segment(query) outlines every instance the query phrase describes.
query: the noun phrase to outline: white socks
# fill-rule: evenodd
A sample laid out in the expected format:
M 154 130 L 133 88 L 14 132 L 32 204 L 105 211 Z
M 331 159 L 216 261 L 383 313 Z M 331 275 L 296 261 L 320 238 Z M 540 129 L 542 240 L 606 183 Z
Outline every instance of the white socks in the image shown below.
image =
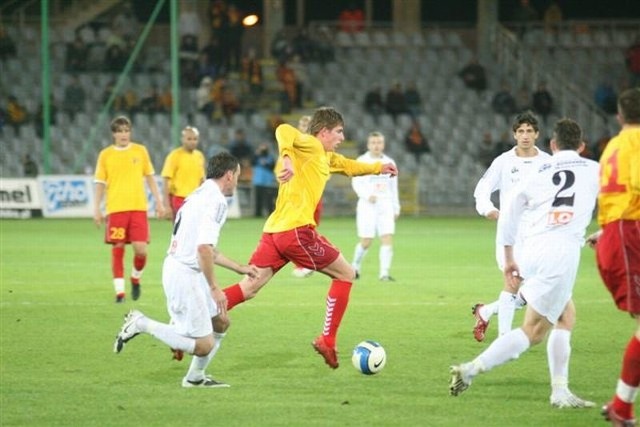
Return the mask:
M 558 329 L 554 328 L 550 333 L 547 342 L 547 351 L 548 363 L 552 387 L 552 393 L 562 389 L 568 389 L 568 379 L 569 363 L 571 351 L 570 340 L 572 332 L 564 329 Z
M 220 347 L 222 339 L 227 335 L 223 333 L 218 333 L 214 332 L 214 345 L 212 349 L 208 355 L 202 357 L 198 356 L 193 356 L 189 369 L 187 373 L 186 378 L 191 381 L 197 381 L 202 380 L 205 376 L 204 372 L 207 367 L 213 358 Z
M 178 349 L 190 354 L 193 354 L 195 347 L 195 339 L 183 336 L 177 333 L 172 325 L 169 325 L 155 321 L 146 317 L 141 317 L 136 324 L 142 331 L 148 333 L 169 346 L 173 349 Z
M 506 334 L 502 335 L 492 342 L 490 346 L 477 357 L 472 363 L 477 372 L 470 372 L 471 376 L 474 376 L 481 372 L 486 372 L 511 360 L 516 359 L 530 347 L 530 343 L 528 338 L 521 328 L 510 331 Z
M 363 246 L 359 243 L 355 246 L 354 255 L 352 265 L 356 271 L 360 271 L 360 269 L 362 261 L 368 250 L 368 249 L 363 248 Z
M 123 278 L 114 278 L 113 281 L 115 292 L 117 294 L 121 294 L 125 292 L 125 279 Z
M 391 245 L 381 245 L 379 251 L 380 276 L 380 277 L 389 276 L 390 269 L 393 255 L 393 249 Z
M 511 331 L 516 305 L 516 294 L 511 293 L 506 291 L 502 291 L 499 296 L 498 303 L 498 331 L 499 335 L 503 335 Z

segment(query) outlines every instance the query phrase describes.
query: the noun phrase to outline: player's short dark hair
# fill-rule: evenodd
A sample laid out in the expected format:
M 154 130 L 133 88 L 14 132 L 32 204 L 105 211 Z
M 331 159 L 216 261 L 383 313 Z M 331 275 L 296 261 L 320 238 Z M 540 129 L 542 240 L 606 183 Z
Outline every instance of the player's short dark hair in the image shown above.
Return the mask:
M 335 128 L 337 126 L 344 125 L 344 121 L 342 115 L 338 111 L 331 107 L 321 107 L 316 110 L 310 120 L 308 129 L 308 133 L 315 136 L 324 128 L 331 129 Z
M 554 127 L 554 137 L 558 149 L 563 150 L 577 150 L 580 146 L 582 142 L 582 131 L 578 123 L 571 119 L 563 118 L 557 121 Z
M 513 133 L 523 124 L 530 124 L 537 133 L 539 130 L 539 122 L 536 116 L 530 111 L 524 111 L 516 116 L 512 126 Z
M 112 133 L 113 133 L 117 132 L 120 128 L 125 127 L 131 129 L 132 127 L 131 121 L 126 117 L 124 116 L 119 116 L 115 118 L 111 121 L 110 128 Z
M 640 88 L 630 88 L 621 93 L 618 100 L 618 110 L 623 119 L 625 124 L 640 124 Z
M 209 159 L 207 166 L 207 170 L 206 179 L 216 179 L 220 178 L 228 171 L 236 171 L 239 165 L 239 160 L 234 156 L 227 152 L 220 152 Z

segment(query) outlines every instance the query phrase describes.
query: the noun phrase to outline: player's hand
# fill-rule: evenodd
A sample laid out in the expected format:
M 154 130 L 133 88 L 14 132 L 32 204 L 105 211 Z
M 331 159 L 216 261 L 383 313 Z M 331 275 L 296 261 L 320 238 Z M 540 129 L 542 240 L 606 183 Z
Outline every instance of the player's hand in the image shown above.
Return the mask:
M 94 222 L 98 228 L 104 223 L 104 216 L 101 212 L 97 212 L 95 213 L 94 214 Z
M 596 245 L 602 233 L 602 230 L 599 230 L 594 233 L 588 236 L 586 240 L 586 241 L 591 248 L 595 248 Z
M 156 215 L 158 219 L 162 219 L 165 218 L 165 210 L 163 205 L 161 204 L 156 203 Z
M 497 220 L 499 217 L 499 211 L 497 210 L 492 210 L 485 215 L 486 218 L 492 220 Z
M 238 274 L 243 274 L 248 276 L 253 279 L 254 279 L 258 276 L 259 272 L 258 268 L 256 266 L 252 265 L 241 265 L 239 269 L 237 271 Z
M 293 166 L 292 168 L 291 160 L 288 156 L 284 156 L 282 163 L 282 168 L 277 177 L 280 183 L 285 183 L 292 179 L 294 175 Z
M 168 220 L 172 220 L 173 218 L 173 211 L 171 207 L 166 205 L 164 207 L 164 216 L 160 218 L 163 218 Z
M 517 290 L 519 287 L 523 279 L 522 279 L 518 265 L 514 262 L 506 264 L 504 270 L 504 274 L 507 284 L 513 289 Z
M 398 171 L 396 166 L 392 163 L 385 163 L 387 164 L 383 164 L 381 170 L 380 174 L 388 174 L 392 176 L 396 176 L 398 175 Z
M 216 287 L 216 288 L 211 290 L 211 294 L 213 299 L 217 306 L 219 311 L 219 315 L 226 316 L 227 310 L 227 300 L 226 295 L 220 288 Z

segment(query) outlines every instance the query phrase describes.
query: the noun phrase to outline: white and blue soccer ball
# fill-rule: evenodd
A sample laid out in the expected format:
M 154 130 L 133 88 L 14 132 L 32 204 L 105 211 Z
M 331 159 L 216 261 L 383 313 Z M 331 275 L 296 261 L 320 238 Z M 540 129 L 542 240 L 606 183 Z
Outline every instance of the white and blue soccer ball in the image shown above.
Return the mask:
M 381 371 L 385 366 L 387 359 L 385 349 L 377 342 L 370 340 L 360 342 L 354 349 L 352 356 L 352 364 L 360 373 L 367 375 L 372 375 Z

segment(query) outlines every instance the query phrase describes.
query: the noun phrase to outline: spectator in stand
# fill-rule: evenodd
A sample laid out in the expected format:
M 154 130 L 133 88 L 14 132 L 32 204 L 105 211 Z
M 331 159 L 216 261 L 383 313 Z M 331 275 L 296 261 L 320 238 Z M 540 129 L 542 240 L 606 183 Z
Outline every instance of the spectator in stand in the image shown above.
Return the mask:
M 0 23 L 0 61 L 3 61 L 9 58 L 15 57 L 17 55 L 17 51 L 15 43 L 6 30 L 4 26 Z
M 291 43 L 294 55 L 298 55 L 303 62 L 307 62 L 311 60 L 314 56 L 314 49 L 313 42 L 309 35 L 307 28 L 300 28 L 297 32 L 293 38 Z
M 378 116 L 384 112 L 385 108 L 381 88 L 380 86 L 376 84 L 366 93 L 364 101 L 364 109 L 370 114 L 377 120 Z
M 217 35 L 212 34 L 207 45 L 203 47 L 200 53 L 200 75 L 203 77 L 215 78 L 223 72 L 223 51 L 221 47 L 220 39 Z
M 399 82 L 394 82 L 392 86 L 387 93 L 385 102 L 386 106 L 387 113 L 391 115 L 395 121 L 399 114 L 403 114 L 408 112 L 405 98 L 404 93 L 402 86 Z
M 19 101 L 15 96 L 11 95 L 8 97 L 7 112 L 7 123 L 13 126 L 14 130 L 18 132 L 20 127 L 27 122 L 28 118 L 28 114 L 27 110 Z
M 233 115 L 241 110 L 241 105 L 239 100 L 236 94 L 233 90 L 232 87 L 226 84 L 222 88 L 221 97 L 221 101 L 220 105 L 222 114 L 229 124 Z
M 212 86 L 213 82 L 211 78 L 207 76 L 202 79 L 199 87 L 196 92 L 196 98 L 197 110 L 202 113 L 206 115 L 209 120 L 211 120 L 213 116 L 213 112 L 215 111 L 215 104 L 212 97 Z
M 533 92 L 532 97 L 532 103 L 533 111 L 542 117 L 544 123 L 546 126 L 548 117 L 551 113 L 553 109 L 553 98 L 546 85 L 547 82 L 541 81 L 538 86 L 537 90 Z
M 43 138 L 44 134 L 44 106 L 41 102 L 34 118 L 34 122 L 36 133 L 39 138 Z M 56 125 L 56 120 L 58 108 L 55 99 L 52 93 L 50 96 L 49 111 L 50 109 L 49 125 Z
M 626 50 L 625 55 L 625 61 L 629 74 L 630 81 L 629 82 L 631 88 L 640 87 L 640 36 L 638 36 L 633 44 Z
M 230 4 L 227 9 L 228 25 L 226 36 L 228 43 L 228 57 L 226 61 L 228 65 L 228 71 L 240 71 L 242 54 L 242 42 L 244 31 L 244 27 L 242 21 L 243 17 L 241 12 L 234 4 Z
M 286 92 L 289 102 L 291 106 L 295 106 L 298 96 L 297 89 L 298 91 L 298 81 L 294 69 L 290 67 L 288 61 L 280 64 L 276 72 L 278 80 L 283 84 L 284 91 Z
M 87 61 L 89 50 L 79 34 L 76 34 L 73 42 L 67 46 L 65 65 L 66 71 L 71 72 L 82 72 L 87 71 Z
M 479 145 L 475 154 L 477 160 L 481 163 L 483 167 L 488 168 L 496 156 L 496 154 L 493 140 L 492 135 L 490 131 L 485 131 L 482 139 Z
M 74 76 L 67 87 L 65 88 L 63 100 L 63 111 L 68 114 L 72 121 L 74 119 L 76 114 L 85 110 L 86 97 L 86 93 L 79 81 L 77 77 Z
M 493 111 L 497 114 L 504 116 L 506 123 L 510 122 L 510 117 L 516 112 L 517 108 L 515 99 L 512 94 L 510 86 L 504 81 L 501 88 L 494 96 L 491 103 Z
M 284 30 L 280 30 L 274 37 L 271 43 L 271 53 L 274 58 L 280 63 L 285 63 L 293 54 L 293 48 L 286 36 Z
M 405 137 L 405 141 L 404 141 L 406 150 L 414 155 L 416 166 L 419 166 L 421 157 L 425 153 L 431 153 L 431 149 L 427 139 L 422 132 L 419 125 L 418 121 L 413 121 L 413 122 Z
M 351 33 L 361 32 L 364 28 L 364 24 L 365 18 L 364 11 L 356 6 L 355 2 L 351 1 L 347 7 L 341 11 L 338 18 L 340 31 Z
M 123 69 L 126 64 L 127 60 L 127 55 L 124 49 L 120 45 L 116 44 L 112 44 L 112 45 L 108 47 L 105 54 L 104 65 L 104 70 L 114 72 L 119 72 Z
M 199 64 L 199 54 L 197 36 L 186 34 L 181 37 L 181 43 L 179 52 L 181 77 L 181 82 L 183 86 L 192 87 L 197 86 L 198 82 Z
M 412 81 L 408 83 L 404 93 L 405 100 L 408 112 L 415 120 L 423 111 L 423 109 L 421 96 L 416 86 L 415 82 Z
M 162 109 L 159 91 L 156 85 L 153 85 L 148 88 L 148 91 L 145 96 L 141 98 L 139 106 L 140 111 L 144 113 L 151 114 L 162 112 Z
M 611 115 L 615 115 L 617 112 L 617 94 L 612 85 L 610 81 L 604 80 L 597 85 L 595 90 L 594 97 L 594 101 L 598 107 L 602 109 L 606 114 Z
M 480 95 L 487 87 L 487 81 L 485 68 L 479 63 L 478 59 L 474 57 L 459 71 L 458 75 L 463 81 L 466 87 L 475 90 Z
M 309 86 L 309 79 L 306 65 L 303 61 L 300 55 L 294 55 L 292 59 L 288 64 L 288 67 L 292 69 L 296 82 L 296 98 L 294 104 L 294 106 L 298 108 L 302 108 L 305 97 L 306 90 Z
M 261 143 L 256 151 L 252 164 L 252 183 L 254 188 L 255 202 L 254 217 L 268 216 L 273 212 L 275 199 L 277 192 L 277 182 L 275 176 L 274 169 L 276 161 L 274 156 L 271 151 L 268 143 Z
M 227 11 L 227 3 L 223 0 L 215 0 L 211 1 L 210 18 L 211 37 L 213 41 L 214 37 L 219 43 L 220 55 L 220 61 L 221 73 L 227 73 L 229 64 L 229 41 L 228 39 L 229 19 Z
M 38 174 L 38 166 L 37 164 L 29 153 L 26 153 L 23 160 L 23 172 L 25 177 L 36 177 Z
M 159 103 L 161 112 L 170 113 L 172 109 L 173 101 L 173 97 L 171 85 L 167 85 L 164 91 L 159 94 Z
M 195 9 L 194 11 L 195 2 L 185 1 L 187 2 L 180 2 L 180 6 L 181 8 L 179 18 L 179 31 L 181 42 L 184 43 L 185 39 L 195 39 L 192 43 L 191 40 L 188 44 L 195 43 L 197 52 L 198 38 L 201 32 L 201 21 Z
M 245 161 L 251 164 L 254 154 L 254 149 L 251 143 L 247 140 L 245 132 L 242 128 L 235 129 L 234 138 L 231 142 L 229 148 L 231 154 L 239 160 L 241 164 Z
M 549 33 L 556 33 L 559 31 L 559 27 L 563 19 L 563 13 L 561 8 L 556 0 L 552 0 L 548 6 L 545 10 L 543 18 L 544 22 L 545 31 Z
M 127 114 L 132 117 L 138 112 L 139 112 L 138 97 L 135 91 L 131 88 L 127 88 L 121 96 L 117 96 L 114 101 L 113 108 L 116 111 L 122 112 Z
M 262 69 L 260 62 L 256 57 L 256 52 L 254 48 L 250 48 L 247 55 L 242 59 L 242 70 L 241 74 L 242 80 L 248 84 L 249 92 L 252 97 L 259 96 L 263 93 L 264 85 Z
M 522 37 L 526 32 L 531 24 L 538 21 L 539 17 L 538 13 L 533 7 L 530 3 L 530 0 L 520 0 L 519 6 L 514 10 L 512 18 L 513 22 L 519 25 L 518 30 L 519 36 Z
M 516 113 L 522 113 L 532 109 L 531 100 L 531 96 L 530 92 L 527 88 L 523 86 L 519 90 L 516 97 Z

